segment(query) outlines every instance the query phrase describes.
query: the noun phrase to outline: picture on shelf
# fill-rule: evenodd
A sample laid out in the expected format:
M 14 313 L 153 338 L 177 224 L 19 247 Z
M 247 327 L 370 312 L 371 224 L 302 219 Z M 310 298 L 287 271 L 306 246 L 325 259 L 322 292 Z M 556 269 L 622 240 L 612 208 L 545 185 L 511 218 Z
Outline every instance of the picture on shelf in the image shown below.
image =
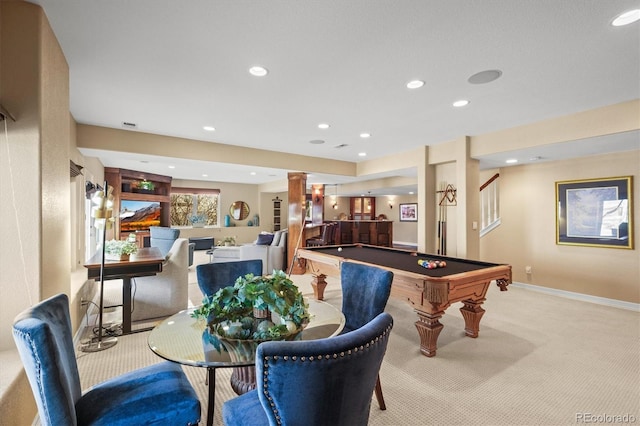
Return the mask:
M 145 201 L 121 200 L 120 207 L 120 228 L 121 232 L 130 232 L 144 230 L 148 230 L 150 226 L 160 226 L 161 207 L 159 202 Z

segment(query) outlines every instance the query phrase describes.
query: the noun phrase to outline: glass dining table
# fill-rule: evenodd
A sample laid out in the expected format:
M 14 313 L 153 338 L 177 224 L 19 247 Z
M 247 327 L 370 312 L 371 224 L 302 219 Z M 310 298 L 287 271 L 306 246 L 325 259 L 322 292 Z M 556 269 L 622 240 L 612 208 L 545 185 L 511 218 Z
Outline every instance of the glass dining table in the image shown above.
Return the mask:
M 220 368 L 235 368 L 231 377 L 231 386 L 238 395 L 255 388 L 255 370 L 253 358 L 242 360 L 233 360 L 223 345 L 220 345 L 215 336 L 211 335 L 204 319 L 198 319 L 191 317 L 195 307 L 177 313 L 159 323 L 150 333 L 148 339 L 148 345 L 154 353 L 164 359 L 185 365 L 207 368 L 208 389 L 207 426 L 211 426 L 213 422 L 215 399 L 215 369 Z M 331 337 L 340 333 L 345 326 L 345 317 L 339 309 L 328 303 L 307 298 L 311 318 L 309 323 L 299 336 L 300 340 L 312 340 Z

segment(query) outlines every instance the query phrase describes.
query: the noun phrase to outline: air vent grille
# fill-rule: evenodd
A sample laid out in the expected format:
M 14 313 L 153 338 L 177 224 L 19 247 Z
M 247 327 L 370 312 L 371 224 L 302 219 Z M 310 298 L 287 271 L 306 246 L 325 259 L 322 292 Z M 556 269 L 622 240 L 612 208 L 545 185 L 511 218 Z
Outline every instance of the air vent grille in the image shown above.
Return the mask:
M 130 122 L 122 122 L 122 126 L 125 128 L 128 128 L 133 129 L 137 128 L 137 124 Z

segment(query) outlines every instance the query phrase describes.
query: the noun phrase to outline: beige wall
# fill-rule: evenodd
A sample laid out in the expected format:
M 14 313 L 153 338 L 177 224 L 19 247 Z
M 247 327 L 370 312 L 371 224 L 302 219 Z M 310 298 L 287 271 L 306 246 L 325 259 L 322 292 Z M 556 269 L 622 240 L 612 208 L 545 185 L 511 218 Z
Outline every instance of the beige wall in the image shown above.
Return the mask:
M 68 68 L 59 46 L 41 9 L 27 2 L 2 2 L 2 50 L 1 97 L 3 105 L 16 117 L 16 122 L 6 120 L 7 136 L 2 141 L 0 198 L 9 202 L 1 203 L 0 220 L 4 244 L 1 244 L 0 269 L 0 324 L 10 324 L 17 313 L 44 298 L 60 292 L 69 294 L 70 269 L 69 194 L 69 162 L 68 143 L 70 136 Z M 0 332 L 0 349 L 14 348 L 10 327 L 1 327 Z
M 640 150 L 571 160 L 504 168 L 500 170 L 499 184 L 501 225 L 481 239 L 482 260 L 512 264 L 514 281 L 636 303 L 640 303 L 640 251 L 638 247 L 638 203 L 640 199 Z M 635 204 L 634 221 L 635 250 L 556 245 L 555 181 L 622 176 L 631 175 L 635 181 L 633 196 Z M 525 274 L 525 266 L 532 266 L 532 275 Z

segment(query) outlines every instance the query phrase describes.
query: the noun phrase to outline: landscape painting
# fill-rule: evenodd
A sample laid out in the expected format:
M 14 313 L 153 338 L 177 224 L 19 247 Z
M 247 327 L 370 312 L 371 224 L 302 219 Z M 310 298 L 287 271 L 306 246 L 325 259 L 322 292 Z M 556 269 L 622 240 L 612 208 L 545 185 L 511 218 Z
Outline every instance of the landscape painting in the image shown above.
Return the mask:
M 120 228 L 121 232 L 133 232 L 143 230 L 148 230 L 150 226 L 160 226 L 161 207 L 159 202 L 123 200 L 121 202 L 119 218 L 120 218 Z

